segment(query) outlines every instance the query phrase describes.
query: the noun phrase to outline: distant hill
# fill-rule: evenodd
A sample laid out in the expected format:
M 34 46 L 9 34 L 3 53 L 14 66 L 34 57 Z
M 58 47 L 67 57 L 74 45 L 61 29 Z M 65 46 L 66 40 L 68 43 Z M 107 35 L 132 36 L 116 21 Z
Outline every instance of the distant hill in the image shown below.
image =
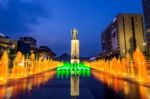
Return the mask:
M 57 57 L 56 59 L 60 61 L 70 61 L 70 57 L 71 58 L 69 54 L 67 53 L 63 53 L 63 54 Z

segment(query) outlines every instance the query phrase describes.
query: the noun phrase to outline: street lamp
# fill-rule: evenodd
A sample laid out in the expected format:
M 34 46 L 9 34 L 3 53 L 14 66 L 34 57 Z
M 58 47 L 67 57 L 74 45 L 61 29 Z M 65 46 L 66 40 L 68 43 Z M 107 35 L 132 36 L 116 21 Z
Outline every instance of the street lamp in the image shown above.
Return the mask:
M 126 50 L 124 48 L 123 50 L 122 53 L 123 51 L 123 56 L 125 56 Z
M 109 53 L 108 55 L 108 60 L 109 58 Z
M 110 57 L 112 60 L 112 52 L 110 52 Z
M 143 42 L 143 46 L 146 46 L 147 45 L 146 42 Z
M 146 46 L 147 46 L 146 42 L 143 42 L 143 46 L 145 51 L 144 51 L 146 54 L 146 48 L 147 50 Z

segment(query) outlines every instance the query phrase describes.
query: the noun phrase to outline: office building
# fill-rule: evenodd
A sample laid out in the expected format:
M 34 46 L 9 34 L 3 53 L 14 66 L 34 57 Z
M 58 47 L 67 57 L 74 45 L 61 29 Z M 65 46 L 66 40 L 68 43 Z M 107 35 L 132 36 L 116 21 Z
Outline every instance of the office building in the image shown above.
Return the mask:
M 20 51 L 21 52 L 25 55 L 29 55 L 30 53 L 30 45 L 21 41 L 18 41 L 17 44 L 17 51 Z
M 101 41 L 102 39 L 101 43 L 102 41 L 102 51 L 101 55 L 105 57 L 106 58 L 108 58 L 112 55 L 110 55 L 112 51 L 112 46 L 111 33 L 111 28 L 112 24 L 110 24 L 103 32 L 101 36 Z
M 144 21 L 145 19 L 144 23 L 145 21 L 145 37 L 147 48 L 150 49 L 150 0 L 142 0 L 143 4 L 144 16 Z
M 30 45 L 31 52 L 32 51 L 36 51 L 36 43 L 37 43 L 36 39 L 35 39 L 32 37 L 20 37 L 19 41 L 20 41 L 29 45 Z
M 144 52 L 145 50 L 144 32 L 143 19 L 141 14 L 119 14 L 111 23 L 104 31 L 101 36 L 102 48 L 102 56 L 105 58 L 110 58 L 115 56 L 116 57 L 122 57 L 127 53 L 132 53 L 134 52 L 136 48 L 138 48 L 142 51 Z
M 8 51 L 10 54 L 13 50 L 14 53 L 16 50 L 16 41 L 11 39 L 3 34 L 0 33 L 0 57 L 4 51 Z
M 57 55 L 47 46 L 40 46 L 38 50 L 40 51 L 38 51 L 40 55 L 41 55 L 45 58 L 52 58 Z

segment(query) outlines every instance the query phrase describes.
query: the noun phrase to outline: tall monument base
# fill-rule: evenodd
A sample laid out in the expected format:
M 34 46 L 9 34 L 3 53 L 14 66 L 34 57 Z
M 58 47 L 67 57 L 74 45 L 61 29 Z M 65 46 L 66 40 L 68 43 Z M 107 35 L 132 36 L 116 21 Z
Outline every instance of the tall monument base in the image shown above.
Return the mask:
M 80 62 L 80 60 L 78 59 L 71 59 L 71 63 L 73 64 L 74 63 L 79 64 Z
M 80 62 L 79 57 L 79 40 L 75 39 L 74 39 L 72 40 L 71 41 L 71 61 L 70 59 L 71 63 L 79 63 Z

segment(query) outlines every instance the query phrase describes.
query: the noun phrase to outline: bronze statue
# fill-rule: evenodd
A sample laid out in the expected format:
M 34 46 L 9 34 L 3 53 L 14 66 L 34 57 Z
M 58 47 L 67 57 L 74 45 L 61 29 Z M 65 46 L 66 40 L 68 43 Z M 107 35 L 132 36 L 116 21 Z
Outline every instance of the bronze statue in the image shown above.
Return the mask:
M 72 31 L 72 39 L 77 39 L 78 31 L 75 27 Z

